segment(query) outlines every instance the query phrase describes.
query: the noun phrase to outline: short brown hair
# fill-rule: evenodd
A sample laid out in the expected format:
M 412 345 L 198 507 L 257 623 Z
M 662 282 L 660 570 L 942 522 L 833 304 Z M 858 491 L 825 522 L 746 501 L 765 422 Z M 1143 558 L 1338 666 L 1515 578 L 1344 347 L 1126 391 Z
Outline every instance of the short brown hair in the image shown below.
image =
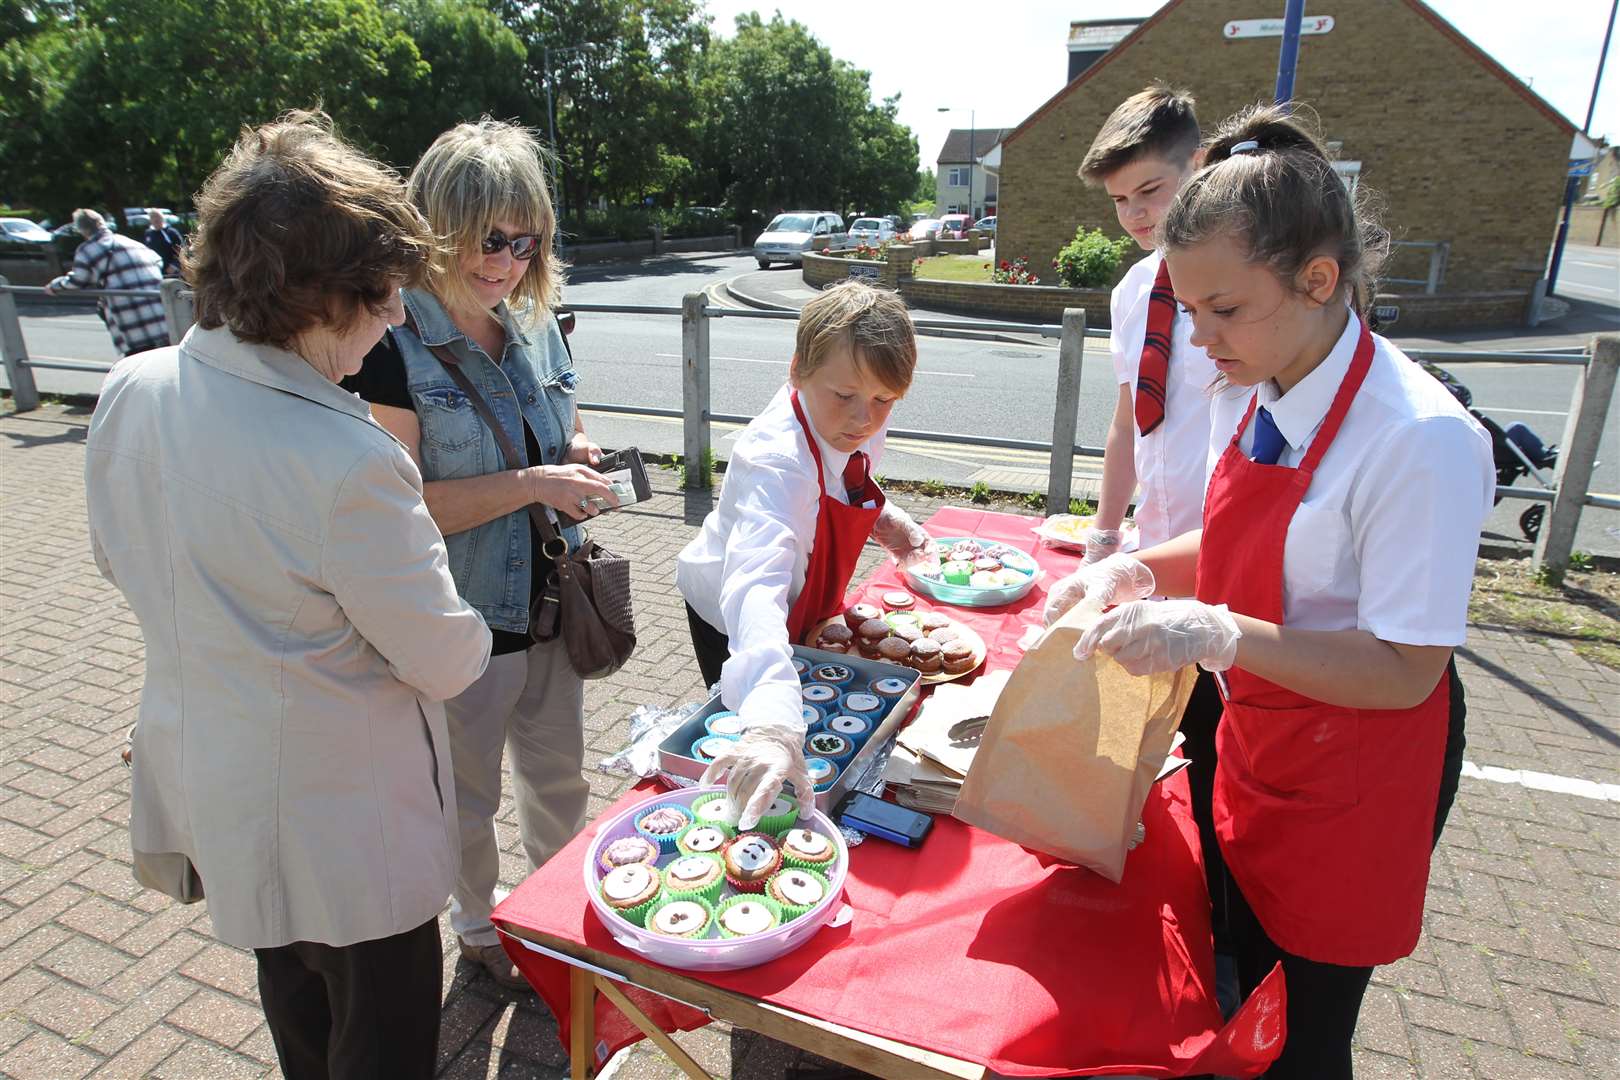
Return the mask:
M 554 247 L 555 215 L 546 175 L 545 153 L 533 130 L 514 124 L 485 117 L 476 122 L 462 123 L 438 136 L 411 171 L 407 192 L 441 241 L 429 263 L 428 286 L 449 311 L 461 310 L 478 304 L 458 265 L 463 253 L 476 252 L 500 219 L 510 219 L 524 231 L 540 236 L 539 249 L 509 299 L 509 306 L 528 323 L 554 309 L 561 298 L 562 266 Z
M 205 183 L 198 199 L 198 231 L 184 261 L 186 277 L 193 284 L 199 325 L 209 330 L 223 325 L 245 341 L 288 347 L 296 335 L 320 325 L 346 326 L 365 308 L 380 315 L 399 286 L 420 283 L 433 241 L 425 222 L 405 197 L 404 183 L 396 172 L 357 151 L 334 134 L 330 119 L 320 112 L 294 111 L 258 128 L 244 127 L 233 149 Z
M 804 306 L 797 324 L 795 377 L 803 379 L 823 365 L 837 348 L 850 348 L 856 365 L 870 369 L 884 385 L 898 394 L 905 394 L 912 380 L 917 356 L 915 329 L 905 303 L 897 293 L 879 289 L 858 281 L 850 280 L 827 288 Z
M 1297 114 L 1305 107 L 1264 104 L 1249 107 L 1223 122 L 1206 149 L 1206 165 L 1183 187 L 1161 223 L 1160 241 L 1167 249 L 1188 248 L 1217 235 L 1230 235 L 1243 245 L 1251 261 L 1265 264 L 1290 289 L 1298 274 L 1311 259 L 1326 253 L 1339 263 L 1341 288 L 1364 317 L 1369 309 L 1379 271 L 1389 248 L 1389 235 L 1379 222 L 1373 193 L 1359 184 L 1355 197 L 1350 194 L 1320 140 Z
M 1114 172 L 1144 156 L 1153 155 L 1177 165 L 1184 165 L 1198 149 L 1200 130 L 1195 111 L 1195 100 L 1189 92 L 1172 88 L 1162 81 L 1156 81 L 1119 105 L 1104 123 L 1082 161 L 1078 175 L 1089 184 L 1101 184 Z

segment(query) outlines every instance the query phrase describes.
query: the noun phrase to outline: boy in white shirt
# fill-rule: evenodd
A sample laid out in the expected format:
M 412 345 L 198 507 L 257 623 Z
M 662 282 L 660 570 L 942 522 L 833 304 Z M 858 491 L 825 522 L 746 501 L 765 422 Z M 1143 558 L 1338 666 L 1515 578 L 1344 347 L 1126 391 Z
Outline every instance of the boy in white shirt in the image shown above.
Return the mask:
M 728 790 L 743 829 L 752 827 L 787 780 L 806 808 L 814 803 L 803 754 L 802 699 L 791 651 L 825 619 L 842 613 L 844 596 L 866 539 L 873 538 L 904 564 L 929 557 L 933 544 L 921 528 L 877 487 L 872 475 L 883 449 L 891 410 L 909 388 L 916 361 L 915 333 L 909 314 L 899 296 L 854 281 L 822 291 L 800 314 L 789 382 L 737 438 L 718 504 L 677 560 L 677 585 L 686 601 L 694 648 L 707 685 L 720 682 L 723 704 L 737 712 L 745 728 L 741 739 L 709 765 L 704 784 L 729 772 Z

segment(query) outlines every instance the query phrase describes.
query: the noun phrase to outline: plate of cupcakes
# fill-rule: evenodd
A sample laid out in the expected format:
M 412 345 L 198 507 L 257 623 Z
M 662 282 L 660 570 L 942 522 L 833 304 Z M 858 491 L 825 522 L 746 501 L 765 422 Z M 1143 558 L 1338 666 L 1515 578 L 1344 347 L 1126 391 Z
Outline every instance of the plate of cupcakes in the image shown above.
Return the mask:
M 1027 551 L 1007 544 L 968 537 L 945 537 L 935 540 L 941 556 L 938 565 L 914 565 L 903 570 L 908 585 L 916 591 L 933 599 L 958 606 L 991 607 L 1012 603 L 1026 595 L 1043 574 L 1032 555 Z
M 621 946 L 666 966 L 691 970 L 731 970 L 765 963 L 799 947 L 825 926 L 847 923 L 850 909 L 842 900 L 849 852 L 840 832 L 824 814 L 812 808 L 802 816 L 796 799 L 782 793 L 754 829 L 739 834 L 723 787 L 683 789 L 651 795 L 605 823 L 590 846 L 584 866 L 586 889 L 597 917 Z
M 877 597 L 881 604 L 857 603 L 840 615 L 822 622 L 810 636 L 809 644 L 825 651 L 849 653 L 918 670 L 924 683 L 937 683 L 962 678 L 982 666 L 988 652 L 984 641 L 973 629 L 939 612 L 918 610 L 913 595 L 903 590 L 889 590 Z

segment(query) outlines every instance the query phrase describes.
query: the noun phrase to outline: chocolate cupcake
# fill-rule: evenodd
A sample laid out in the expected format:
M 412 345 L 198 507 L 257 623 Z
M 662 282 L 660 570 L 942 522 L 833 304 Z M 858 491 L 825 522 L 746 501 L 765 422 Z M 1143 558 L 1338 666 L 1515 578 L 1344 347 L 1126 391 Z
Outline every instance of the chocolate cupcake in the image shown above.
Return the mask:
M 713 925 L 715 914 L 713 905 L 699 897 L 674 898 L 666 897 L 657 902 L 646 915 L 644 925 L 649 932 L 663 936 L 690 939 L 698 939 L 707 936 Z
M 961 635 L 959 628 L 953 625 L 945 625 L 934 629 L 928 632 L 927 637 L 943 645 L 960 639 Z
M 676 843 L 677 849 L 681 854 L 716 854 L 722 850 L 727 842 L 736 835 L 735 830 L 725 824 L 696 821 L 678 834 Z
M 829 883 L 821 874 L 809 869 L 787 867 L 780 871 L 769 880 L 765 895 L 780 905 L 784 923 L 808 912 L 828 896 L 831 890 Z
M 856 629 L 857 638 L 861 654 L 871 659 L 876 659 L 878 655 L 878 644 L 889 635 L 890 627 L 881 618 L 871 618 L 862 622 Z
M 713 903 L 718 900 L 725 882 L 725 870 L 721 856 L 714 854 L 692 854 L 678 857 L 662 870 L 663 887 L 668 896 L 679 898 L 689 898 L 700 897 Z
M 766 882 L 781 866 L 782 856 L 778 842 L 774 838 L 761 833 L 749 832 L 740 835 L 729 842 L 722 852 L 726 880 L 740 892 L 755 893 L 762 892 Z
M 854 645 L 848 644 L 825 641 L 818 641 L 816 647 L 825 652 L 840 654 L 848 654 Z
M 654 865 L 661 854 L 659 845 L 644 837 L 638 835 L 621 838 L 605 845 L 599 850 L 598 863 L 600 868 L 605 874 L 621 866 L 639 863 Z
M 913 647 L 911 643 L 897 636 L 889 636 L 880 641 L 877 648 L 877 658 L 885 662 L 893 664 L 904 664 L 910 656 Z
M 615 868 L 603 878 L 600 886 L 602 899 L 620 915 L 635 925 L 642 926 L 646 915 L 660 894 L 661 880 L 657 869 L 643 863 L 633 863 Z
M 938 641 L 925 637 L 914 645 L 909 662 L 914 669 L 926 675 L 939 673 L 942 669 L 943 663 L 942 654 L 943 648 Z
M 935 611 L 927 611 L 917 613 L 920 626 L 926 635 L 931 635 L 933 631 L 951 624 L 950 617 Z
M 891 636 L 898 638 L 909 645 L 920 639 L 924 636 L 919 626 L 909 621 L 897 621 L 891 624 Z
M 807 828 L 797 828 L 786 831 L 782 838 L 782 850 L 785 863 L 790 866 L 799 866 L 820 870 L 830 866 L 837 855 L 836 845 L 825 835 Z
M 755 935 L 769 931 L 782 924 L 782 912 L 777 902 L 761 895 L 731 896 L 718 907 L 716 914 L 716 925 L 722 938 L 735 938 Z
M 852 630 L 858 630 L 863 622 L 881 617 L 882 611 L 873 605 L 865 603 L 857 603 L 846 610 L 844 617 L 845 624 Z
M 943 646 L 942 657 L 943 670 L 949 674 L 964 674 L 974 669 L 978 662 L 973 649 L 965 642 L 958 640 Z
M 660 804 L 640 813 L 635 819 L 635 828 L 639 834 L 659 845 L 661 851 L 667 854 L 675 851 L 675 837 L 693 821 L 691 813 L 684 807 L 667 803 Z
M 833 646 L 841 646 L 844 651 L 850 646 L 854 639 L 854 631 L 844 623 L 830 623 L 820 631 L 816 643 L 816 648 L 827 649 Z M 806 672 L 801 671 L 799 677 L 804 678 Z M 810 667 L 806 661 L 806 671 Z M 800 661 L 796 661 L 796 667 Z
M 881 597 L 881 601 L 884 607 L 891 611 L 903 611 L 912 609 L 916 601 L 909 592 L 895 590 L 884 592 Z

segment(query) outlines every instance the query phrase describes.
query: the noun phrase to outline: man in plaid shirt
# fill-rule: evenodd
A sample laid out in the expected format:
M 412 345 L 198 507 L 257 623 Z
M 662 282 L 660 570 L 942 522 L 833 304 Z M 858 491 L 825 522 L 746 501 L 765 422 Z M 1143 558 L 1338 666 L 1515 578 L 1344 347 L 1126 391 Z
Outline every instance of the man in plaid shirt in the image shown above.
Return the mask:
M 80 209 L 74 213 L 74 226 L 86 238 L 76 251 L 72 271 L 51 281 L 46 287 L 47 294 L 66 289 L 157 290 L 162 282 L 161 263 L 158 255 L 142 243 L 114 232 L 96 210 Z M 118 296 L 99 299 L 98 307 L 120 356 L 170 345 L 167 318 L 160 298 Z

